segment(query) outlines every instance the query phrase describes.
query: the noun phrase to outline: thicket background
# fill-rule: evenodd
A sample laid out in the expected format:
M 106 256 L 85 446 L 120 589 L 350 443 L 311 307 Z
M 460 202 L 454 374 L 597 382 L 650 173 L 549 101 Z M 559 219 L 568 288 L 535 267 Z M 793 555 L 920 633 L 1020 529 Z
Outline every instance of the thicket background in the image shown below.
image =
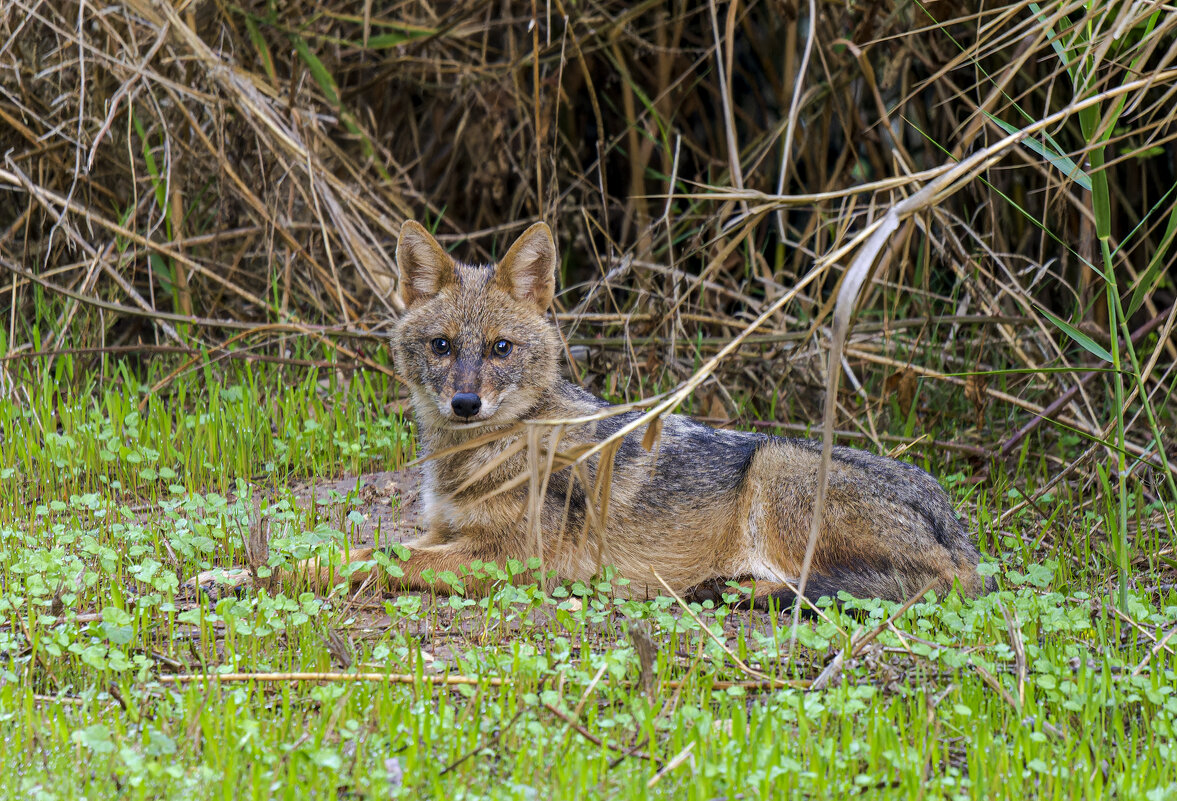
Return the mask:
M 1029 454 L 1050 462 L 1048 471 L 1147 502 L 1174 486 L 1165 450 L 1173 448 L 1173 236 L 1177 227 L 1176 12 L 1159 4 L 753 3 L 463 2 L 449 4 L 353 2 L 13 2 L 0 13 L 0 260 L 4 371 L 30 355 L 124 353 L 143 358 L 206 352 L 214 359 L 291 359 L 291 339 L 314 341 L 331 364 L 387 369 L 379 337 L 395 313 L 393 243 L 404 218 L 424 220 L 459 257 L 490 260 L 537 217 L 553 225 L 565 261 L 557 311 L 583 381 L 598 392 L 634 399 L 680 382 L 786 292 L 804 283 L 697 392 L 687 409 L 712 420 L 801 429 L 820 421 L 833 295 L 869 224 L 909 198 L 863 292 L 845 359 L 837 429 L 880 449 L 926 433 L 940 449 L 969 456 L 971 480 L 985 480 L 993 464 Z M 993 158 L 947 178 L 946 166 L 979 154 Z M 1172 534 L 1173 522 L 1159 512 L 1154 523 Z M 1119 452 L 1127 484 L 1116 490 Z

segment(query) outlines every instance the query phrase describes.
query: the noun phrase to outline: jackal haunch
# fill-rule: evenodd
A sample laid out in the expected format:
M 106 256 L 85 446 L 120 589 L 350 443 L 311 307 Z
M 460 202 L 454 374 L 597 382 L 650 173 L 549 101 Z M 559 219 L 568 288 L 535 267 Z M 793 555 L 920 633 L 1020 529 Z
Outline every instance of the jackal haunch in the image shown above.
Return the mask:
M 548 225 L 537 223 L 522 234 L 496 266 L 456 263 L 422 226 L 411 220 L 403 225 L 397 247 L 401 297 L 406 308 L 391 338 L 397 371 L 409 387 L 424 461 L 424 534 L 407 545 L 411 554 L 393 588 L 450 590 L 435 577 L 479 561 L 503 565 L 541 555 L 544 568 L 567 580 L 588 580 L 609 563 L 630 582 L 622 591 L 633 598 L 662 592 L 661 580 L 678 593 L 714 594 L 728 580 L 755 583 L 757 599 L 792 597 L 806 551 L 818 478 L 819 442 L 713 429 L 683 416 L 665 415 L 655 438 L 643 425 L 576 467 L 568 457 L 610 437 L 641 413 L 633 411 L 609 415 L 610 405 L 560 377 L 561 339 L 546 313 L 553 297 L 558 257 Z M 913 465 L 854 449 L 834 448 L 825 506 L 805 594 L 813 599 L 843 590 L 854 596 L 903 600 L 930 582 L 941 595 L 955 585 L 972 596 L 990 588 L 977 571 L 979 553 L 937 480 Z M 487 592 L 488 582 L 466 580 L 466 592 Z M 352 550 L 352 561 L 371 559 L 371 550 Z M 556 427 L 520 423 L 536 420 L 565 421 Z

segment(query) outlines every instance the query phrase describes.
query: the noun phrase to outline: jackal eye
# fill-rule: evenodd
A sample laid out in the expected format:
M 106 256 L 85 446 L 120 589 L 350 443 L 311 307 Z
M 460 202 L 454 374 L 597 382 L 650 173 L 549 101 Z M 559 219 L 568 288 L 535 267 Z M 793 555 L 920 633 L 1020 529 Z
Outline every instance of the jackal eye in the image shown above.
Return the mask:
M 510 354 L 513 348 L 513 344 L 509 341 L 505 339 L 500 339 L 493 343 L 492 349 L 494 354 L 499 357 L 505 357 Z
M 444 356 L 449 354 L 451 350 L 451 345 L 449 340 L 442 337 L 431 339 L 430 345 L 435 354 L 439 356 Z

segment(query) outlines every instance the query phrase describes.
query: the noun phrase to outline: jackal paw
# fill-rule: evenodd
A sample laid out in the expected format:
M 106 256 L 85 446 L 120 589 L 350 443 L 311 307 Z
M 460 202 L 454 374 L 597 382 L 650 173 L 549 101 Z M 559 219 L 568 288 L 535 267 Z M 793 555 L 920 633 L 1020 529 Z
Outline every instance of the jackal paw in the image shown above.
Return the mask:
M 717 577 L 698 584 L 686 591 L 685 596 L 687 600 L 702 604 L 707 601 L 711 601 L 717 605 L 725 603 L 724 595 L 737 596 L 737 604 L 741 599 L 746 600 L 739 588 L 729 586 L 730 579 Z
M 181 595 L 194 600 L 204 597 L 214 602 L 230 595 L 238 596 L 253 584 L 253 576 L 248 568 L 215 568 L 201 573 L 181 585 Z
M 787 591 L 788 585 L 774 582 L 758 581 L 746 578 L 738 579 L 719 577 L 701 583 L 687 591 L 687 599 L 701 604 L 711 600 L 716 606 L 729 603 L 740 609 L 755 608 L 765 610 L 769 608 L 770 601 L 776 597 L 779 606 L 785 605 L 782 593 Z

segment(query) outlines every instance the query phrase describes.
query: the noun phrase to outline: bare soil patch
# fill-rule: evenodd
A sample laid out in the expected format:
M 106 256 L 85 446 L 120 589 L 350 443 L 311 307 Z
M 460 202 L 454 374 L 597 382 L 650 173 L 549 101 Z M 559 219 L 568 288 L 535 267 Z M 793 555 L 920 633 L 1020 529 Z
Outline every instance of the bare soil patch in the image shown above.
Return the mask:
M 420 466 L 412 466 L 397 470 L 372 472 L 332 479 L 316 478 L 291 485 L 290 490 L 300 508 L 309 509 L 313 506 L 324 511 L 330 519 L 343 518 L 352 511 L 358 511 L 364 518 L 351 533 L 352 544 L 358 546 L 374 545 L 378 531 L 382 542 L 404 542 L 413 538 L 424 524 L 420 495 L 423 472 Z

